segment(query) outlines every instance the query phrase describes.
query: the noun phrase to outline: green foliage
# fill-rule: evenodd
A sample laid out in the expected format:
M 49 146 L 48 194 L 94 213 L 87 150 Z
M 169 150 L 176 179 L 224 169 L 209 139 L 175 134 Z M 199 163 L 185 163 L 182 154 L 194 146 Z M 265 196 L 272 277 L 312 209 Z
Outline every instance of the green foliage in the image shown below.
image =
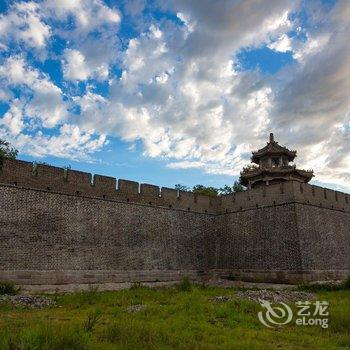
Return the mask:
M 79 329 L 65 326 L 53 326 L 46 324 L 41 324 L 22 329 L 18 334 L 5 336 L 0 333 L 0 349 L 17 350 L 35 350 L 39 349 L 44 350 L 85 350 L 94 349 L 88 335 L 82 333 Z
M 180 184 L 176 184 L 174 187 L 176 190 L 181 191 L 190 191 L 190 188 L 184 185 Z
M 229 195 L 234 193 L 241 192 L 245 191 L 245 190 L 244 186 L 241 185 L 239 181 L 235 181 L 232 187 L 226 184 L 226 185 L 218 190 L 219 194 L 222 195 Z
M 222 195 L 229 195 L 233 193 L 233 187 L 228 186 L 230 185 L 225 184 L 222 188 L 219 189 L 219 194 Z
M 18 150 L 12 147 L 11 146 L 9 142 L 2 139 L 0 139 L 0 158 L 5 158 L 16 159 L 16 158 L 18 154 Z
M 187 191 L 192 192 L 196 194 L 206 195 L 209 196 L 228 195 L 232 194 L 236 192 L 240 192 L 245 191 L 245 188 L 237 181 L 235 181 L 232 187 L 226 184 L 221 188 L 217 188 L 209 186 L 209 187 L 200 184 L 196 185 L 192 188 L 192 191 L 189 187 L 179 184 L 175 184 L 175 189 L 182 191 Z
M 85 332 L 91 332 L 95 327 L 100 319 L 102 315 L 101 311 L 97 309 L 93 311 L 88 313 L 86 320 L 84 322 L 83 328 Z
M 188 277 L 186 276 L 182 278 L 180 282 L 177 286 L 178 290 L 185 292 L 188 292 L 192 290 L 192 285 Z
M 259 166 L 258 166 L 254 164 L 250 164 L 246 165 L 244 168 L 243 166 L 242 173 L 246 173 L 253 172 L 259 169 Z
M 194 186 L 192 192 L 196 194 L 198 194 L 210 196 L 217 196 L 219 191 L 217 188 L 211 187 L 206 187 L 202 185 L 199 184 Z
M 245 189 L 239 181 L 235 181 L 233 187 L 233 192 L 241 192 L 245 191 Z
M 16 286 L 14 283 L 10 282 L 0 282 L 0 295 L 15 295 L 19 293 L 20 289 L 21 288 L 17 287 Z

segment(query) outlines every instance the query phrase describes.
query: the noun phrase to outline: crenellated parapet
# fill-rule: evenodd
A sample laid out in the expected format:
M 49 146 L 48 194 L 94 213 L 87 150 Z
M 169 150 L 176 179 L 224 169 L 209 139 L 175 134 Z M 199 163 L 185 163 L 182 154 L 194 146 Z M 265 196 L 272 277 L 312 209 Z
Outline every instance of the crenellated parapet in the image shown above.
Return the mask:
M 164 187 L 160 187 L 149 184 L 139 184 L 138 182 L 110 177 L 46 165 L 33 163 L 19 160 L 3 159 L 0 174 L 0 183 L 8 185 L 78 196 L 92 197 L 104 200 L 112 200 L 149 205 L 202 213 L 215 214 L 221 214 L 278 205 L 294 202 L 304 204 L 350 212 L 350 195 L 337 191 L 296 181 L 288 181 L 272 185 L 259 187 L 246 191 L 218 197 L 206 196 Z
M 220 213 L 226 213 L 235 212 L 243 210 L 254 209 L 268 206 L 281 205 L 279 204 L 291 203 L 294 201 L 293 182 L 285 182 L 287 183 L 278 184 L 267 186 L 255 188 L 248 191 L 240 192 L 235 193 L 230 195 L 222 196 L 221 199 Z
M 156 206 L 202 213 L 215 214 L 217 210 L 219 199 L 217 198 L 177 190 L 158 186 L 121 179 L 83 172 L 74 170 L 61 168 L 43 164 L 38 164 L 19 160 L 5 159 L 2 160 L 0 174 L 0 183 L 8 185 L 59 193 L 78 196 L 93 197 L 108 200 L 112 200 Z
M 219 213 L 224 213 L 235 212 L 243 210 L 260 208 L 262 207 L 279 205 L 289 203 L 295 203 L 304 204 L 350 212 L 350 194 L 345 193 L 325 188 L 296 181 L 287 181 L 282 183 L 255 188 L 244 192 L 240 192 L 230 195 L 222 196 L 219 208 Z
M 294 192 L 295 200 L 298 202 L 311 205 L 344 211 L 350 212 L 350 194 L 345 193 L 322 187 L 303 183 L 293 183 Z

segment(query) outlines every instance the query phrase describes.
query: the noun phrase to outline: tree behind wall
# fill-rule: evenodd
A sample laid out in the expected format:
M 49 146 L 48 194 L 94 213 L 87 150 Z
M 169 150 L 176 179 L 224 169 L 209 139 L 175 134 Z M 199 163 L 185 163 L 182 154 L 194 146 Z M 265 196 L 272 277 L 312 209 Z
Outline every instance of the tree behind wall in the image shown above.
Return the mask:
M 217 196 L 219 192 L 220 191 L 216 188 L 212 187 L 206 187 L 202 185 L 197 185 L 193 187 L 193 193 L 204 195 L 213 196 Z
M 18 150 L 12 147 L 8 141 L 1 139 L 0 140 L 0 158 L 5 158 L 16 159 L 16 158 L 18 154 Z
M 246 190 L 245 187 L 240 184 L 240 182 L 236 181 L 235 181 L 233 185 L 234 186 L 225 185 L 222 188 L 208 187 L 199 184 L 194 186 L 193 186 L 192 190 L 188 187 L 184 185 L 180 184 L 176 184 L 175 187 L 176 190 L 183 191 L 193 192 L 193 193 L 211 196 L 225 195 L 229 195 L 238 192 L 242 192 Z

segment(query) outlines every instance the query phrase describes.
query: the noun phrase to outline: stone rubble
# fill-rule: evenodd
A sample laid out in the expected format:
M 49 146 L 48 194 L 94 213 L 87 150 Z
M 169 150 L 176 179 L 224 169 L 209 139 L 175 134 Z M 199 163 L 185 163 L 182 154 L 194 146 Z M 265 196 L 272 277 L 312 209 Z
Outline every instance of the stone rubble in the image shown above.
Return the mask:
M 314 294 L 306 292 L 297 291 L 283 290 L 283 291 L 260 289 L 262 290 L 252 290 L 238 291 L 236 294 L 237 297 L 243 299 L 247 299 L 252 301 L 259 302 L 259 299 L 277 303 L 282 302 L 288 303 L 289 302 L 306 301 L 314 299 Z
M 48 297 L 35 295 L 3 295 L 1 296 L 0 297 L 0 302 L 8 302 L 15 306 L 18 306 L 34 308 L 40 308 L 51 307 L 56 306 L 56 302 Z
M 232 298 L 228 296 L 215 296 L 215 297 L 208 299 L 214 302 L 224 302 L 232 300 Z
M 145 308 L 145 306 L 140 304 L 136 304 L 138 305 L 133 305 L 129 307 L 128 307 L 127 311 L 130 313 L 136 313 L 144 310 Z

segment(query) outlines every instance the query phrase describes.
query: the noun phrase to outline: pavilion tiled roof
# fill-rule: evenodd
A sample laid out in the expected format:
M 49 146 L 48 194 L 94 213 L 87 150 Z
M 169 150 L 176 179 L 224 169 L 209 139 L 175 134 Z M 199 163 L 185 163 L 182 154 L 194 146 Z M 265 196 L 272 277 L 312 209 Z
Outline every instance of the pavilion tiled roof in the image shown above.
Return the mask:
M 296 156 L 297 151 L 293 150 L 290 150 L 287 148 L 279 145 L 277 141 L 275 141 L 272 132 L 270 135 L 270 140 L 265 147 L 262 148 L 257 151 L 253 152 L 252 153 L 251 161 L 259 165 L 259 159 L 267 155 L 285 155 L 287 156 L 289 161 L 293 161 Z

